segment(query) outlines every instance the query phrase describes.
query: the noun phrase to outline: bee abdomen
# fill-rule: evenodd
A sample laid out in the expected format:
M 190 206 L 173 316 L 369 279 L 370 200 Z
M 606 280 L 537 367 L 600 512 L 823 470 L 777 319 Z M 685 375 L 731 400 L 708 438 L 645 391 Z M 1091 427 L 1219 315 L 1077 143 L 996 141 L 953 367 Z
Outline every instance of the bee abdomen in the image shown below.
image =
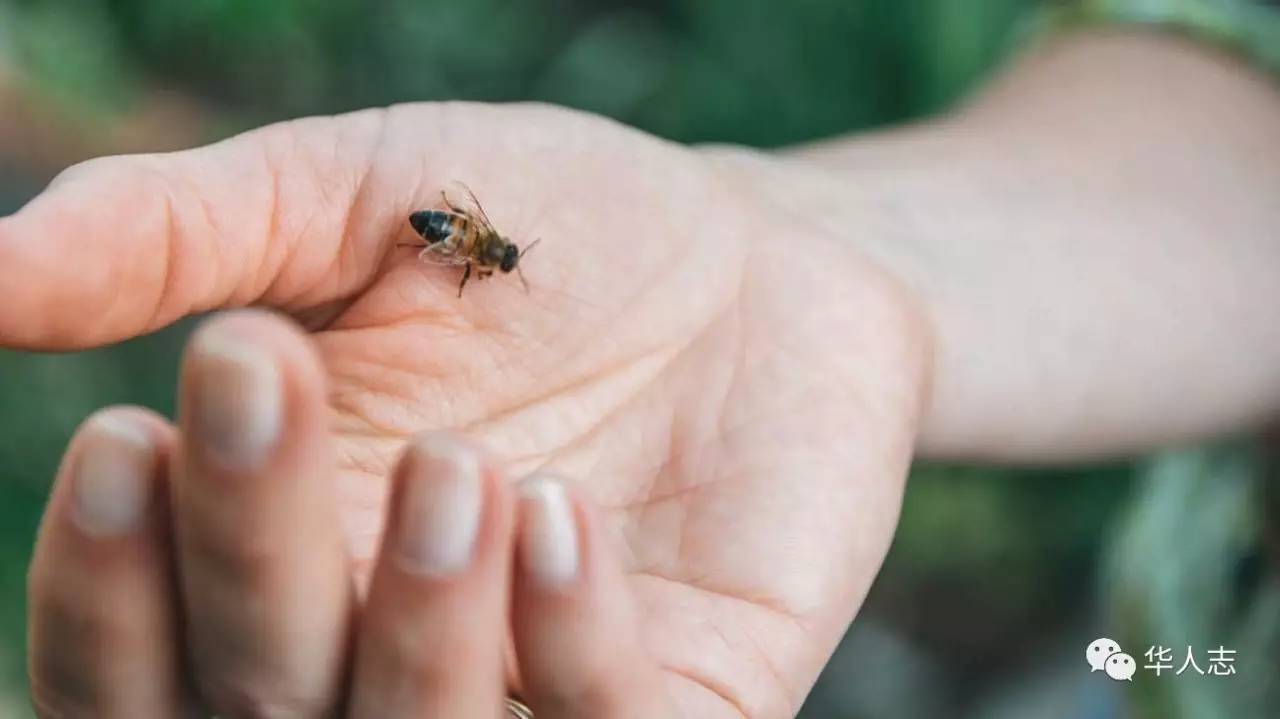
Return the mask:
M 453 223 L 454 217 L 449 213 L 437 210 L 428 210 L 413 213 L 410 218 L 410 223 L 418 234 L 422 236 L 424 240 L 430 244 L 447 239 L 453 231 Z

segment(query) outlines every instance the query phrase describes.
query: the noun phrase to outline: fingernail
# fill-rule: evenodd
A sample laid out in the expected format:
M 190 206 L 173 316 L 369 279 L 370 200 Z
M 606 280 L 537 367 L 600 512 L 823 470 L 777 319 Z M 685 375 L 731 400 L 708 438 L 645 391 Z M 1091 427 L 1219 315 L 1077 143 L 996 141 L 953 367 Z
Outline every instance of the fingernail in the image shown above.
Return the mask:
M 194 344 L 192 366 L 194 374 L 192 419 L 196 438 L 228 469 L 252 469 L 264 463 L 279 437 L 282 411 L 282 383 L 277 361 L 264 349 L 217 326 L 200 332 Z
M 86 424 L 72 478 L 73 520 L 85 534 L 95 537 L 119 536 L 134 531 L 140 526 L 147 502 L 151 477 L 156 467 L 156 449 L 147 432 L 130 420 L 105 413 L 93 418 Z
M 483 494 L 480 459 L 475 452 L 457 442 L 437 435 L 416 440 L 410 451 L 407 483 L 401 499 L 398 547 L 402 566 L 412 573 L 442 577 L 461 571 L 470 564 L 483 510 Z
M 556 480 L 535 476 L 521 483 L 520 490 L 522 512 L 520 552 L 523 569 L 537 582 L 549 588 L 561 587 L 573 581 L 578 573 L 579 555 L 577 525 L 572 506 L 563 485 Z

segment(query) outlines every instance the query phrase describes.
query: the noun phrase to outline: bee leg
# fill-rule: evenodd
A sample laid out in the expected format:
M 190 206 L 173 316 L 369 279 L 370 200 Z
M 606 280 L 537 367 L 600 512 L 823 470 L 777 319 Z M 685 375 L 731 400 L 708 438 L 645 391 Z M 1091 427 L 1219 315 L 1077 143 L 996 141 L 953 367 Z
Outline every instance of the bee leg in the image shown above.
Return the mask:
M 460 298 L 463 290 L 471 274 L 472 269 L 472 265 L 468 263 L 465 268 L 458 290 L 457 297 Z
M 441 194 L 442 199 L 446 207 L 452 212 L 456 214 L 464 214 L 463 209 L 456 206 L 448 199 L 446 191 L 442 189 Z

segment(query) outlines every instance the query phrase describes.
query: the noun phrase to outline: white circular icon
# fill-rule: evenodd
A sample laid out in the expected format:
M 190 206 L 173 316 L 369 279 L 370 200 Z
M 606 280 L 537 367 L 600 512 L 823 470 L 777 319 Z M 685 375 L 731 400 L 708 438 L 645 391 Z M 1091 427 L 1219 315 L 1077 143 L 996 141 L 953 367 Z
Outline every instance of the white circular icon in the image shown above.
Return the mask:
M 1093 641 L 1086 650 L 1086 659 L 1091 668 L 1091 672 L 1101 671 L 1107 668 L 1107 659 L 1113 655 L 1120 653 L 1121 649 L 1117 642 L 1107 638 L 1100 638 Z
M 1131 681 L 1135 673 L 1137 668 L 1135 660 L 1129 655 L 1122 652 L 1118 652 L 1111 655 L 1106 662 L 1106 672 L 1109 677 L 1118 681 Z

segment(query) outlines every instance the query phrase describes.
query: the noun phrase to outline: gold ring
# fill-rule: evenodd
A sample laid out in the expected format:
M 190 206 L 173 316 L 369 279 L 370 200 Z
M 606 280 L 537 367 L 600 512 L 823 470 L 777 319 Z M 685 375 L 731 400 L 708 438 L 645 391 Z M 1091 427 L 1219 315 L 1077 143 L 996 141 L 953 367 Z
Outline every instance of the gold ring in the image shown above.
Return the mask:
M 534 719 L 534 715 L 532 711 L 521 702 L 513 698 L 507 697 L 505 703 L 507 714 L 515 719 Z

